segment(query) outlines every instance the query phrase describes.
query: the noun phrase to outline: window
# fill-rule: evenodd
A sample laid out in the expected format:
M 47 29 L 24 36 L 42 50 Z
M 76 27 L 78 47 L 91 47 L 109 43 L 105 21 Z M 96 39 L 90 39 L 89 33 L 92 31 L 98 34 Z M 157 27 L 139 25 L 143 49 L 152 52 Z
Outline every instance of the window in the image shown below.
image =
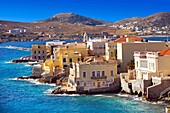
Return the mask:
M 64 65 L 63 67 L 64 69 L 67 68 L 67 65 Z
M 66 58 L 63 58 L 63 62 L 66 62 Z
M 93 86 L 95 86 L 95 82 L 93 82 Z
M 78 63 L 80 60 L 80 58 L 78 58 Z
M 92 76 L 95 77 L 95 71 L 92 71 Z
M 86 86 L 86 82 L 84 82 L 84 86 Z
M 41 52 L 44 54 L 44 51 Z
M 113 70 L 110 71 L 111 76 L 115 75 L 114 74 Z
M 111 57 L 113 57 L 114 56 L 112 51 L 111 53 Z
M 77 86 L 80 86 L 80 82 L 78 80 L 77 82 Z
M 39 61 L 41 58 L 41 56 L 38 56 Z
M 102 76 L 105 76 L 105 71 L 102 71 Z
M 43 58 L 45 58 L 44 55 Z
M 83 72 L 83 76 L 85 79 L 86 75 L 86 72 Z
M 72 62 L 72 58 L 70 58 L 69 60 L 70 64 Z
M 138 67 L 138 60 L 136 63 L 137 69 Z
M 140 67 L 143 68 L 147 68 L 147 61 L 145 60 L 141 60 L 140 63 Z
M 36 54 L 36 51 L 34 51 L 34 54 Z
M 36 59 L 36 56 L 34 56 L 34 59 Z
M 104 81 L 102 85 L 105 86 L 105 82 Z
M 97 77 L 100 77 L 100 71 L 97 71 Z
M 40 51 L 37 52 L 40 54 Z

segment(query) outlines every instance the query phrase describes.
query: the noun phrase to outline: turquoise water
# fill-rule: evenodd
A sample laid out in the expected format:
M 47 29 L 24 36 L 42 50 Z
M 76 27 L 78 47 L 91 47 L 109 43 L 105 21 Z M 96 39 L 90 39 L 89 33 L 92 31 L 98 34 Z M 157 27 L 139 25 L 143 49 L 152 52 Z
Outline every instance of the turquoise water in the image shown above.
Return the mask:
M 163 113 L 165 105 L 158 104 L 160 105 L 145 102 L 141 102 L 132 98 L 128 98 L 122 97 L 115 95 L 110 94 L 108 95 L 80 95 L 82 96 L 76 95 L 56 95 L 56 96 L 48 94 L 48 89 L 55 87 L 46 85 L 38 84 L 26 81 L 18 81 L 13 78 L 20 76 L 24 76 L 31 75 L 31 71 L 32 67 L 24 64 L 18 64 L 10 63 L 9 61 L 15 58 L 19 58 L 20 57 L 29 55 L 31 53 L 28 51 L 23 51 L 1 48 L 0 49 L 0 113 L 24 113 L 22 112 L 29 113 L 66 113 L 64 112 L 73 113 L 102 113 L 100 112 L 109 113 L 142 113 L 140 112 L 146 113 L 150 112 L 151 113 Z M 30 47 L 32 43 L 43 43 L 41 42 L 11 42 L 9 43 L 5 43 L 0 46 L 9 45 L 19 46 Z

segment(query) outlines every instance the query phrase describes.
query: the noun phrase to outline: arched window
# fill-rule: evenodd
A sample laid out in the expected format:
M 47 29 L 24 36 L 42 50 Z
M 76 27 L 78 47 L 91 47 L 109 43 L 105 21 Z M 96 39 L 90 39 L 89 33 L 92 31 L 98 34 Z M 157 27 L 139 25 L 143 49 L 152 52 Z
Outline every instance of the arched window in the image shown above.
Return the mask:
M 66 58 L 63 58 L 63 62 L 66 62 Z

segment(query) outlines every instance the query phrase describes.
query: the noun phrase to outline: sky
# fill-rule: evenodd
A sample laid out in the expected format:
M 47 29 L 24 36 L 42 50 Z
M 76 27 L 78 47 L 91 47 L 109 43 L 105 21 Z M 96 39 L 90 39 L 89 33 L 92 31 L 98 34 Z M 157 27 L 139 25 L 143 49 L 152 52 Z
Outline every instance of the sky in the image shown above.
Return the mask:
M 0 20 L 5 20 L 23 22 L 34 22 L 40 20 L 46 19 L 56 14 L 66 12 L 73 12 L 73 13 L 89 17 L 107 21 L 112 22 L 114 22 L 123 19 L 133 17 L 143 17 L 160 12 L 170 12 L 170 0 L 0 0 Z

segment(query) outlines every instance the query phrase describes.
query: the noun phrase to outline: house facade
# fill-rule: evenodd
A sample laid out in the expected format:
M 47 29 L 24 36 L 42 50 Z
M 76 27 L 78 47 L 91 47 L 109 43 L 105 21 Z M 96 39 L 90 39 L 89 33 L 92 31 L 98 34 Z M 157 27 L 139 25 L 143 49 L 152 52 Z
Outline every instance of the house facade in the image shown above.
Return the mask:
M 32 59 L 35 60 L 46 60 L 47 58 L 47 49 L 45 45 L 32 45 Z
M 71 69 L 70 67 L 70 73 L 68 81 L 68 85 L 74 89 L 76 89 L 80 87 L 83 88 L 84 91 L 87 91 L 95 89 L 102 88 L 110 87 L 110 83 L 111 85 L 114 81 L 114 77 L 115 79 L 117 76 L 117 63 L 114 59 L 113 61 L 105 62 L 104 61 L 100 62 L 87 62 L 75 63 L 71 64 L 73 65 Z

